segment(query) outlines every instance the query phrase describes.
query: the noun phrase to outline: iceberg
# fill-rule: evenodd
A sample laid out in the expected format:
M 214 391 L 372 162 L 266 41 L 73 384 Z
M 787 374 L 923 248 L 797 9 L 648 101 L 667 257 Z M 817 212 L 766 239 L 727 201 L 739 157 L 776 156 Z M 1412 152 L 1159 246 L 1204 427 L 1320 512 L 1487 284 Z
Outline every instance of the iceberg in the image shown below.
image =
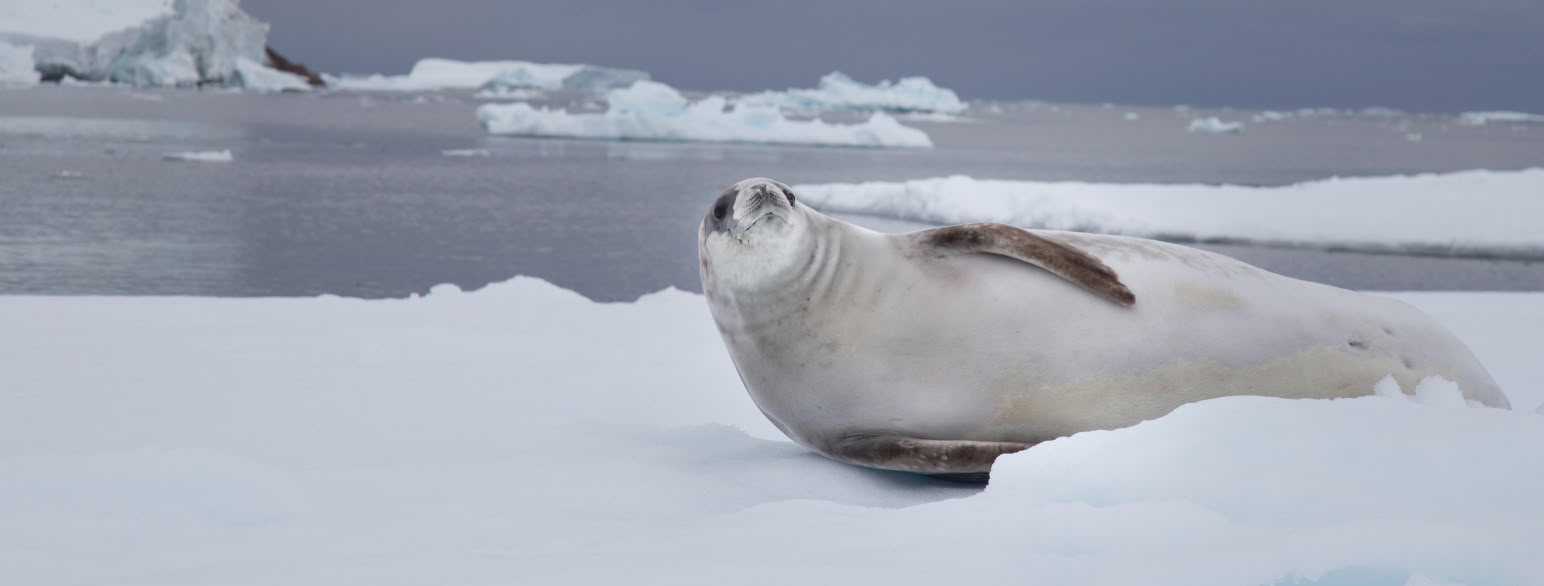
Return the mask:
M 225 163 L 232 162 L 234 159 L 231 151 L 227 149 L 226 150 L 210 151 L 197 151 L 175 152 L 166 153 L 162 155 L 163 160 L 185 162 L 218 163 Z
M 479 89 L 495 91 L 518 89 L 539 89 L 543 90 L 572 89 L 600 92 L 627 87 L 637 81 L 650 79 L 648 73 L 635 70 L 607 68 L 583 64 L 546 64 L 515 60 L 493 61 L 461 61 L 437 58 L 427 58 L 417 61 L 407 75 L 348 75 L 332 77 L 333 85 L 346 89 L 372 91 L 428 91 L 446 89 Z
M 1193 133 L 1216 134 L 1234 134 L 1242 132 L 1244 125 L 1242 122 L 1232 121 L 1224 121 L 1217 117 L 1195 118 L 1190 123 L 1187 128 L 1188 132 Z
M 1034 228 L 1098 232 L 1183 241 L 1228 241 L 1366 251 L 1396 251 L 1422 254 L 1544 258 L 1544 236 L 1537 219 L 1544 216 L 1544 168 L 1518 171 L 1469 171 L 1445 174 L 1331 179 L 1277 187 L 1183 184 L 1129 184 L 984 180 L 958 176 L 899 182 L 835 183 L 794 186 L 803 202 L 828 212 L 861 214 L 940 224 L 994 221 Z
M 94 0 L 59 2 L 26 0 L 12 3 L 8 9 L 20 15 L 18 19 L 0 26 L 0 40 L 33 47 L 35 67 L 45 79 L 56 80 L 68 77 L 86 81 L 108 81 L 147 87 L 213 85 L 267 90 L 307 88 L 306 78 L 275 69 L 266 44 L 268 26 L 241 11 L 236 0 L 176 0 L 172 2 L 127 1 L 120 5 Z M 83 19 L 79 24 L 66 21 L 72 17 Z
M 709 96 L 693 103 L 667 84 L 640 80 L 629 87 L 607 93 L 608 109 L 601 113 L 572 113 L 559 109 L 537 108 L 525 103 L 486 104 L 477 108 L 477 117 L 487 131 L 493 134 L 526 136 L 634 140 L 726 142 L 874 147 L 931 147 L 931 141 L 923 131 L 901 125 L 894 117 L 876 111 L 865 122 L 852 124 L 833 124 L 818 119 L 804 120 L 789 119 L 777 107 L 732 104 L 722 96 Z
M 930 79 L 920 76 L 903 78 L 893 83 L 887 79 L 873 85 L 860 83 L 840 72 L 832 72 L 822 77 L 816 89 L 790 89 L 783 91 L 768 91 L 741 96 L 735 100 L 739 104 L 776 107 L 800 111 L 837 110 L 843 109 L 864 110 L 882 110 L 892 112 L 932 112 L 955 114 L 965 111 L 967 106 L 954 91 L 934 85 Z
M 1495 122 L 1508 123 L 1544 123 L 1544 115 L 1530 113 L 1510 111 L 1478 111 L 1474 112 L 1465 112 L 1459 115 L 1459 122 L 1467 125 L 1480 126 Z
M 40 81 L 40 75 L 37 71 L 33 57 L 34 48 L 29 45 L 15 45 L 0 41 L 0 87 L 25 87 L 35 85 Z
M 1312 401 L 1235 396 L 1198 403 L 1134 427 L 1062 437 L 1000 460 L 986 489 L 851 467 L 821 458 L 784 439 L 747 397 L 700 295 L 667 289 L 628 303 L 597 303 L 537 279 L 518 278 L 468 293 L 448 285 L 411 299 L 1 296 L 0 385 L 0 583 L 34 586 L 77 584 L 541 584 L 938 583 L 1196 586 L 1450 584 L 1508 586 L 1544 583 L 1544 422 L 1534 412 L 1544 386 L 1544 293 L 1424 293 L 1393 296 L 1433 315 L 1463 337 L 1509 393 L 1517 411 L 1447 406 L 1439 383 L 1419 395 Z

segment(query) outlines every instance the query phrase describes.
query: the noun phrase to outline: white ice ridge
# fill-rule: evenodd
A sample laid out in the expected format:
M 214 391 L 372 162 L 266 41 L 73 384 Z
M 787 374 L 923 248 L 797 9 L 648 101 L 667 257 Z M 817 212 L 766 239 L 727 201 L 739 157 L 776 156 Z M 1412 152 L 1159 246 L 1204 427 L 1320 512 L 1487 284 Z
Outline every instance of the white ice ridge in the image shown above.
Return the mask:
M 268 26 L 240 10 L 237 0 L 191 0 L 157 1 L 135 0 L 0 0 L 0 40 L 32 47 L 36 70 L 48 77 L 66 76 L 87 81 L 108 81 L 144 86 L 189 86 L 207 84 L 263 90 L 302 89 L 307 86 L 302 78 L 267 67 L 265 50 Z
M 649 79 L 649 75 L 642 71 L 601 67 L 582 64 L 548 64 L 509 60 L 472 62 L 435 58 L 418 60 L 407 75 L 346 75 L 328 78 L 331 85 L 346 89 L 384 91 L 426 91 L 442 89 L 464 89 L 479 88 L 496 91 L 521 88 L 546 90 L 571 89 L 601 92 L 626 87 L 637 81 Z
M 1132 184 L 987 180 L 958 176 L 898 182 L 839 183 L 795 186 L 802 201 L 828 212 L 863 214 L 940 224 L 993 221 L 1035 228 L 1097 232 L 1186 241 L 1237 241 L 1377 251 L 1536 257 L 1544 253 L 1544 231 L 1537 220 L 1544 215 L 1544 168 L 1515 171 L 1468 171 L 1444 174 L 1329 179 L 1277 187 L 1183 184 Z
M 1232 121 L 1224 121 L 1217 117 L 1195 118 L 1188 124 L 1187 131 L 1193 133 L 1220 134 L 1234 134 L 1242 132 L 1244 125 L 1242 122 Z
M 1459 117 L 1460 123 L 1477 126 L 1492 123 L 1544 123 L 1544 115 L 1531 113 L 1508 111 L 1479 111 L 1475 112 L 1464 112 Z
M 1135 427 L 1062 438 L 1001 460 L 986 492 L 901 474 L 868 471 L 822 459 L 781 438 L 746 395 L 700 295 L 669 290 L 629 303 L 596 303 L 535 279 L 520 278 L 470 293 L 440 286 L 425 298 L 399 300 L 0 296 L 0 357 L 0 584 L 287 584 L 680 584 L 791 583 L 1177 585 L 1313 584 L 1506 586 L 1544 583 L 1544 420 L 1531 412 L 1544 397 L 1544 294 L 1451 293 L 1398 295 L 1453 328 L 1487 365 L 1520 411 L 1435 407 L 1404 397 L 1302 402 L 1241 396 L 1199 403 Z
M 787 109 L 805 111 L 852 109 L 861 110 L 882 110 L 894 112 L 918 112 L 959 113 L 967 110 L 967 104 L 959 99 L 954 91 L 936 86 L 929 78 L 919 76 L 902 78 L 895 82 L 883 80 L 873 85 L 860 83 L 840 72 L 832 72 L 822 77 L 816 89 L 793 88 L 783 91 L 768 91 L 741 96 L 735 100 L 742 104 L 774 106 Z
M 776 107 L 731 104 L 722 96 L 711 96 L 692 102 L 671 87 L 657 82 L 639 81 L 629 87 L 607 92 L 608 109 L 601 113 L 570 113 L 561 109 L 536 108 L 524 103 L 486 104 L 477 109 L 477 117 L 487 131 L 494 134 L 549 137 L 565 137 L 624 140 L 694 141 L 874 147 L 931 147 L 931 142 L 926 133 L 903 125 L 884 112 L 875 112 L 865 122 L 850 124 L 828 123 L 818 119 L 800 120 L 789 118 Z
M 216 163 L 223 163 L 232 162 L 234 159 L 231 151 L 227 149 L 228 150 L 173 152 L 163 154 L 162 159 L 170 161 L 193 162 Z

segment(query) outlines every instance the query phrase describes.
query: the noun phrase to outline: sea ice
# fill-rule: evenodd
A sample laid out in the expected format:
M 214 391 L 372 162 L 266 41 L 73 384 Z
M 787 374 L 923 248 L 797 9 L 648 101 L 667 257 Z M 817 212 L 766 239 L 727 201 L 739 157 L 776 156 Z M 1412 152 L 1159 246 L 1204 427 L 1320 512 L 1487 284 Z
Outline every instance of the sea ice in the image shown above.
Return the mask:
M 232 151 L 228 150 L 173 152 L 163 154 L 162 158 L 169 161 L 192 162 L 219 163 L 226 163 L 234 161 Z
M 883 110 L 893 112 L 926 112 L 961 113 L 967 109 L 967 104 L 960 100 L 954 91 L 936 86 L 926 77 L 906 77 L 894 82 L 883 80 L 873 85 L 860 83 L 840 72 L 832 72 L 822 77 L 816 89 L 793 88 L 783 91 L 768 91 L 741 96 L 734 101 L 741 104 L 771 106 L 794 110 L 809 111 L 847 109 L 866 110 Z
M 931 142 L 924 132 L 903 125 L 884 112 L 874 112 L 866 122 L 853 124 L 833 124 L 818 119 L 797 120 L 787 117 L 777 107 L 731 104 L 721 96 L 710 96 L 692 103 L 672 87 L 657 82 L 639 81 L 630 87 L 606 93 L 608 108 L 602 113 L 572 113 L 559 109 L 537 108 L 524 103 L 486 104 L 477 109 L 478 119 L 489 133 L 509 135 L 637 140 L 729 142 L 875 147 L 931 147 Z
M 1473 171 L 1425 175 L 1330 179 L 1277 187 L 1256 187 L 1232 185 L 1126 184 L 981 180 L 960 176 L 899 182 L 842 183 L 795 186 L 803 202 L 829 212 L 861 214 L 940 224 L 994 221 L 1034 228 L 1089 231 L 1187 241 L 1226 240 L 1372 251 L 1400 250 L 1436 254 L 1522 255 L 1532 258 L 1544 253 L 1544 233 L 1536 220 L 1544 215 L 1544 168 L 1518 171 Z
M 489 157 L 493 154 L 487 149 L 474 149 L 445 149 L 441 151 L 441 155 L 449 157 Z
M 1216 117 L 1201 118 L 1193 119 L 1187 127 L 1187 131 L 1193 133 L 1218 134 L 1234 134 L 1242 132 L 1244 125 L 1242 122 L 1232 121 L 1224 121 Z
M 1326 401 L 1233 397 L 1193 404 L 1139 426 L 1060 438 L 1000 460 L 986 491 L 905 474 L 866 470 L 825 460 L 783 439 L 746 396 L 701 296 L 668 289 L 630 303 L 596 303 L 533 278 L 519 278 L 469 293 L 446 285 L 421 298 L 391 300 L 0 296 L 0 357 L 0 583 L 9 584 L 461 584 L 997 583 L 1222 586 L 1272 584 L 1391 586 L 1428 583 L 1503 586 L 1544 583 L 1544 420 L 1529 411 L 1542 400 L 1544 294 L 1446 293 L 1399 294 L 1463 336 L 1523 411 L 1430 407 L 1413 398 L 1379 397 Z
M 417 61 L 407 75 L 376 75 L 364 76 L 348 75 L 330 78 L 331 85 L 345 89 L 383 91 L 426 91 L 444 89 L 460 89 L 507 90 L 519 88 L 552 90 L 559 89 L 575 89 L 599 92 L 626 87 L 636 81 L 649 79 L 648 73 L 634 70 L 607 68 L 583 64 L 545 64 L 514 60 L 469 62 L 437 58 L 426 58 Z
M 1459 121 L 1464 124 L 1478 126 L 1496 122 L 1507 123 L 1544 123 L 1544 115 L 1531 113 L 1507 111 L 1481 111 L 1477 112 L 1464 112 L 1459 117 Z

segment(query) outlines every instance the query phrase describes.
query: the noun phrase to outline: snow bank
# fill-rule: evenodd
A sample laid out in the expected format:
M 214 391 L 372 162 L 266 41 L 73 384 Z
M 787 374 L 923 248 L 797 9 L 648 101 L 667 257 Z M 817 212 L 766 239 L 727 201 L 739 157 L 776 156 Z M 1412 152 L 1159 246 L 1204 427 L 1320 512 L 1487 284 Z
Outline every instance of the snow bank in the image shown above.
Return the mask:
M 830 463 L 782 439 L 746 397 L 700 296 L 669 290 L 626 304 L 598 304 L 534 279 L 521 278 L 468 294 L 444 285 L 427 297 L 410 300 L 0 297 L 0 356 L 0 584 L 479 584 L 978 583 L 1210 585 L 1460 583 L 1469 586 L 1537 584 L 1544 580 L 1543 419 L 1531 412 L 1431 407 L 1401 397 L 1309 402 L 1236 397 L 1197 404 L 1133 428 L 1075 435 L 1002 459 L 987 490 Z M 1468 340 L 1521 410 L 1539 403 L 1544 294 L 1412 294 L 1398 297 L 1428 310 Z
M 795 186 L 803 202 L 829 212 L 864 214 L 939 224 L 996 221 L 1029 227 L 1113 233 L 1185 241 L 1225 240 L 1376 251 L 1393 250 L 1431 254 L 1462 254 L 1537 257 L 1544 254 L 1544 232 L 1537 219 L 1544 216 L 1544 168 L 1519 171 L 1470 171 L 1447 174 L 1332 179 L 1279 187 L 1178 184 L 1118 184 L 979 180 L 963 176 L 896 182 L 843 183 Z
M 1459 120 L 1462 124 L 1473 125 L 1484 125 L 1495 122 L 1504 123 L 1544 123 L 1544 115 L 1520 112 L 1506 111 L 1481 111 L 1479 112 L 1465 112 L 1460 115 Z
M 769 91 L 741 96 L 735 100 L 741 104 L 777 107 L 804 111 L 850 109 L 863 110 L 882 110 L 894 112 L 924 112 L 957 113 L 965 111 L 967 107 L 952 90 L 936 86 L 926 77 L 906 77 L 894 82 L 883 80 L 873 85 L 860 83 L 840 72 L 832 72 L 822 77 L 817 89 L 802 89 L 794 88 L 783 91 Z
M 217 151 L 198 151 L 178 152 L 164 153 L 162 158 L 169 161 L 192 162 L 221 163 L 225 163 L 234 161 L 231 150 L 219 150 Z
M 0 39 L 33 47 L 36 69 L 49 77 L 68 76 L 89 81 L 111 81 L 142 86 L 185 86 L 208 84 L 269 90 L 306 88 L 303 78 L 267 67 L 266 40 L 269 26 L 242 12 L 235 0 L 176 0 L 172 2 L 77 0 L 57 2 L 41 0 L 13 0 L 5 8 L 21 17 L 0 26 Z
M 0 87 L 26 87 L 38 84 L 40 76 L 36 70 L 33 58 L 33 47 L 29 45 L 15 45 L 0 41 Z
M 876 111 L 866 122 L 855 124 L 833 124 L 818 120 L 793 120 L 772 106 L 731 105 L 721 96 L 711 96 L 692 103 L 669 85 L 641 80 L 628 88 L 607 92 L 608 109 L 602 113 L 570 113 L 560 109 L 536 108 L 524 103 L 486 104 L 477 109 L 478 119 L 489 133 L 508 135 L 636 140 L 731 142 L 877 147 L 931 147 L 931 142 L 924 132 L 902 125 L 891 116 Z
M 574 89 L 600 92 L 626 87 L 637 81 L 649 79 L 649 75 L 642 71 L 599 67 L 585 64 L 545 64 L 511 60 L 469 62 L 427 57 L 417 62 L 407 75 L 340 76 L 329 79 L 334 86 L 348 89 L 378 91 L 427 91 L 443 89 L 462 89 L 507 90 L 519 88 L 552 90 L 557 89 Z
M 1187 127 L 1187 131 L 1193 133 L 1216 134 L 1234 134 L 1242 132 L 1244 125 L 1242 122 L 1232 121 L 1224 121 L 1216 117 L 1201 118 L 1193 119 Z

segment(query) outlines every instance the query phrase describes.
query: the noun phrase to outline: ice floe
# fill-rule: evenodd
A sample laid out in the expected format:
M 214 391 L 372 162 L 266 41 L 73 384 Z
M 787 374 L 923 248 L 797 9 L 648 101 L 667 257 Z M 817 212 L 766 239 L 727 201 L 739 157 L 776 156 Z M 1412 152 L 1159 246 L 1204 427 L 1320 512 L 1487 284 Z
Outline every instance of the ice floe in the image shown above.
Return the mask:
M 1192 133 L 1215 134 L 1235 134 L 1243 131 L 1244 125 L 1242 122 L 1232 121 L 1224 121 L 1216 117 L 1192 119 L 1187 128 L 1187 131 Z
M 649 79 L 649 75 L 642 71 L 601 67 L 583 64 L 546 64 L 514 60 L 492 61 L 462 61 L 438 58 L 427 58 L 417 61 L 407 75 L 347 75 L 330 77 L 331 85 L 347 89 L 382 91 L 426 91 L 444 89 L 480 89 L 495 91 L 518 89 L 573 89 L 599 92 L 626 87 L 637 81 Z
M 1446 390 L 1437 383 L 1424 398 L 1379 397 L 1326 401 L 1234 397 L 1194 404 L 1136 427 L 1068 436 L 1000 460 L 985 491 L 908 475 L 864 470 L 825 460 L 783 439 L 746 396 L 700 295 L 668 290 L 625 304 L 595 303 L 535 279 L 519 278 L 472 293 L 440 286 L 425 298 L 399 300 L 0 296 L 0 354 L 7 358 L 0 380 L 0 583 L 39 586 L 90 583 L 181 585 L 230 584 L 882 583 L 886 584 L 995 583 L 1222 586 L 1272 584 L 1387 586 L 1427 583 L 1502 586 L 1544 583 L 1544 421 L 1539 415 L 1544 294 L 1397 294 L 1452 327 L 1490 368 L 1520 411 L 1430 407 Z
M 818 119 L 802 120 L 790 118 L 775 106 L 734 104 L 720 96 L 710 96 L 693 102 L 671 87 L 657 82 L 639 81 L 627 88 L 606 93 L 607 109 L 599 113 L 576 113 L 519 103 L 481 105 L 476 116 L 489 133 L 506 135 L 631 140 L 693 141 L 876 147 L 931 147 L 931 141 L 923 131 L 901 125 L 894 117 L 876 111 L 864 122 L 851 124 L 829 123 Z
M 1544 215 L 1544 168 L 1518 171 L 1469 171 L 1445 174 L 1331 179 L 1277 187 L 1180 184 L 1131 184 L 984 180 L 958 176 L 899 182 L 842 183 L 795 186 L 802 201 L 825 211 L 873 215 L 939 224 L 994 221 L 1036 228 L 1091 231 L 1188 241 L 1238 241 L 1371 251 L 1394 250 L 1422 253 L 1539 257 L 1544 254 L 1544 231 L 1537 220 Z
M 895 82 L 884 80 L 872 85 L 859 83 L 841 72 L 831 72 L 820 79 L 818 88 L 810 89 L 794 88 L 782 91 L 767 91 L 740 96 L 735 101 L 741 104 L 773 106 L 787 109 L 809 111 L 851 109 L 860 110 L 881 110 L 895 112 L 936 112 L 954 114 L 964 112 L 968 107 L 953 90 L 936 86 L 929 78 L 919 76 L 902 78 Z
M 1475 112 L 1464 112 L 1459 117 L 1459 121 L 1464 124 L 1478 126 L 1493 123 L 1544 123 L 1544 115 L 1530 113 L 1510 111 L 1477 111 Z
M 303 78 L 268 67 L 266 48 L 268 26 L 242 11 L 235 0 L 175 0 L 171 2 L 80 0 L 11 0 L 0 11 L 0 40 L 32 47 L 35 69 L 48 78 L 70 77 L 91 81 L 110 81 L 141 86 L 188 86 L 210 84 L 268 90 L 306 88 Z
M 445 149 L 441 151 L 441 155 L 449 157 L 490 157 L 492 154 L 490 150 L 478 148 L 468 148 L 466 149 Z
M 228 150 L 172 152 L 163 154 L 162 159 L 169 161 L 213 163 L 228 163 L 234 160 L 232 152 Z

